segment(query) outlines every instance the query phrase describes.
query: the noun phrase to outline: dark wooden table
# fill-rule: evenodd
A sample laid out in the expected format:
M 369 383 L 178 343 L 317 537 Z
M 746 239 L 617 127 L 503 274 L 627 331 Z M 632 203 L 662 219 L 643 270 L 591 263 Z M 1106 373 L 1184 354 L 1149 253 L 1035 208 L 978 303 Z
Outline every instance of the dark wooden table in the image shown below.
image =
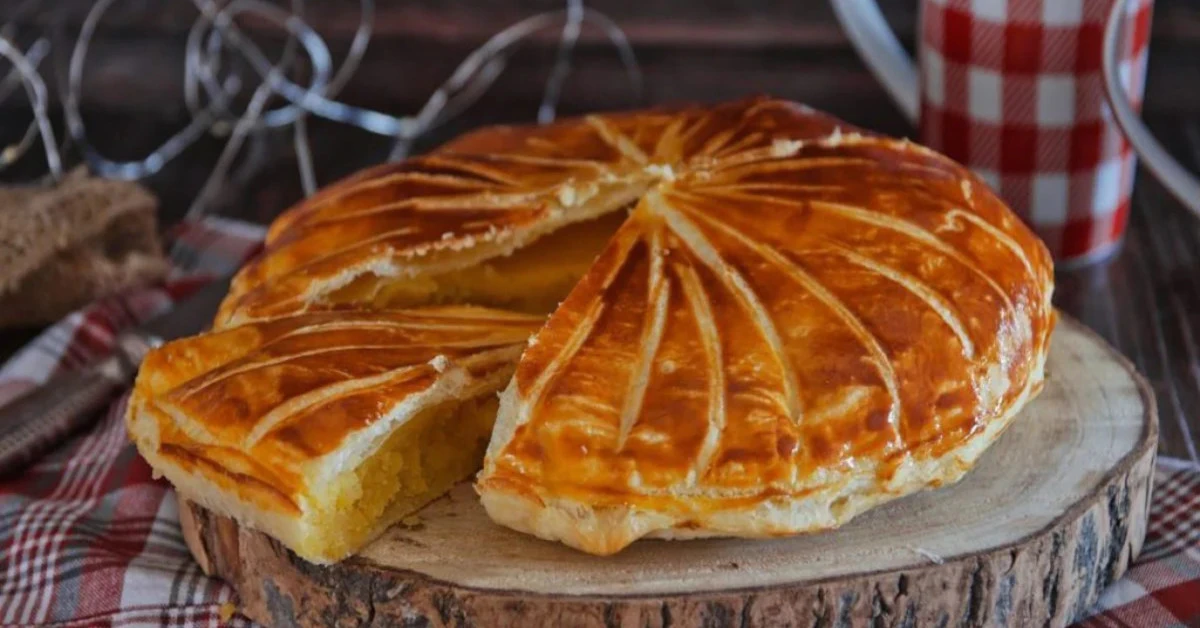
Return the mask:
M 1124 353 L 1151 382 L 1157 397 L 1160 420 L 1160 453 L 1200 463 L 1200 326 L 1200 221 L 1181 207 L 1145 170 L 1139 171 L 1128 233 L 1120 251 L 1111 260 L 1088 268 L 1057 273 L 1055 302 L 1062 310 L 1084 322 Z M 1152 121 L 1152 130 L 1180 161 L 1194 170 L 1200 170 L 1200 116 Z

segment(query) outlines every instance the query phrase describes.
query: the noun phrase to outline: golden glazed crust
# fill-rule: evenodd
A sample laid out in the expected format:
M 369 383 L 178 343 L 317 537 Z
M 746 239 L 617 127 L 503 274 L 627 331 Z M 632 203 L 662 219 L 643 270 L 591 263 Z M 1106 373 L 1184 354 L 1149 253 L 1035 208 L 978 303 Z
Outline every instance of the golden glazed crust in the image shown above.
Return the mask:
M 486 260 L 503 257 L 564 226 L 598 217 L 630 204 L 650 181 L 626 157 L 603 142 L 599 131 L 587 125 L 513 130 L 500 127 L 465 136 L 431 154 L 373 168 L 335 184 L 282 215 L 269 229 L 263 254 L 238 274 L 216 320 L 219 326 L 278 314 L 327 307 L 328 297 L 361 276 L 374 275 L 401 281 L 419 274 L 433 274 L 470 267 Z M 631 176 L 613 177 L 617 171 Z
M 592 223 L 615 231 L 583 275 L 523 353 L 505 393 L 477 487 L 489 515 L 502 524 L 598 554 L 612 553 L 641 537 L 772 536 L 835 527 L 875 504 L 961 477 L 1039 388 L 1053 322 L 1051 261 L 1045 248 L 979 179 L 943 156 L 909 142 L 873 136 L 795 103 L 759 98 L 713 107 L 696 106 L 592 116 L 536 127 L 492 127 L 471 133 L 426 156 L 375 168 L 334 185 L 281 216 L 270 229 L 264 254 L 238 274 L 216 320 L 217 335 L 169 346 L 145 364 L 130 414 L 135 437 L 156 453 L 153 425 L 179 431 L 190 444 L 234 449 L 244 462 L 220 464 L 281 489 L 277 513 L 308 489 L 297 468 L 314 457 L 248 409 L 231 422 L 225 409 L 289 403 L 306 392 L 269 381 L 188 406 L 191 389 L 265 344 L 255 337 L 286 320 L 371 320 L 392 296 L 432 277 L 451 277 L 527 253 L 520 263 L 556 264 L 563 243 L 533 246 Z M 147 457 L 178 484 L 205 472 L 194 466 Z M 454 345 L 450 335 L 424 339 L 429 361 Z M 479 301 L 478 274 L 469 290 L 439 292 L 438 299 Z M 516 346 L 540 324 L 523 317 L 506 340 Z M 439 400 L 468 394 L 467 384 L 444 385 Z M 320 361 L 329 369 L 356 368 L 357 358 Z M 541 302 L 564 294 L 547 288 L 563 276 L 543 280 Z M 368 405 L 345 412 L 348 423 L 369 409 Z M 241 495 L 264 509 L 271 499 Z
M 689 537 L 715 535 L 771 536 L 835 527 L 869 507 L 922 488 L 957 481 L 1038 389 L 1053 323 L 1051 260 L 1045 248 L 979 179 L 941 155 L 905 141 L 864 135 L 794 104 L 759 100 L 718 107 L 567 123 L 608 128 L 604 141 L 655 177 L 614 239 L 527 349 L 503 401 L 478 487 L 488 514 L 503 524 L 599 554 L 613 553 L 641 536 Z
M 672 173 L 656 169 L 646 155 L 687 154 L 697 160 L 740 159 L 777 148 L 776 141 L 826 134 L 837 128 L 838 120 L 807 110 L 800 116 L 797 104 L 759 99 L 711 110 L 692 107 L 596 116 L 537 127 L 491 127 L 466 134 L 430 154 L 366 170 L 328 187 L 280 216 L 268 230 L 264 253 L 238 274 L 215 322 L 218 327 L 276 315 L 329 307 L 332 294 L 368 275 L 398 280 L 466 268 L 507 255 L 563 227 L 625 208 Z M 764 130 L 783 123 L 791 127 L 778 134 L 762 134 Z

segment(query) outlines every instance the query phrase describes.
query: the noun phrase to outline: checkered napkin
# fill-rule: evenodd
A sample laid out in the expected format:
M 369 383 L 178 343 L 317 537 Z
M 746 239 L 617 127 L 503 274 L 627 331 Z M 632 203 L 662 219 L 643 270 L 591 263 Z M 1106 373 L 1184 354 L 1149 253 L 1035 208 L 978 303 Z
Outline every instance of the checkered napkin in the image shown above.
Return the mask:
M 119 401 L 90 432 L 77 437 L 15 478 L 0 483 L 0 625 L 111 626 L 250 626 L 250 622 L 235 614 L 233 592 L 219 581 L 205 577 L 189 556 L 179 529 L 176 504 L 166 483 L 151 478 L 151 470 L 127 441 L 122 419 L 125 401 Z M 165 287 L 141 291 L 98 304 L 72 315 L 44 333 L 0 370 L 0 404 L 59 370 L 74 369 L 110 346 L 115 331 L 159 313 L 203 283 L 197 276 L 227 272 L 254 252 L 263 231 L 240 223 L 210 219 L 178 231 L 173 258 L 184 267 Z M 1110 587 L 1084 626 L 1155 626 L 1200 625 L 1200 469 L 1160 457 L 1148 536 L 1142 554 L 1123 580 Z
M 232 591 L 219 581 L 206 577 L 191 559 L 179 529 L 176 502 L 167 483 L 151 478 L 151 470 L 127 440 L 123 419 L 123 398 L 89 432 L 79 435 L 14 478 L 0 481 L 0 626 L 135 626 L 250 625 L 232 613 Z M 0 368 L 0 406 L 58 372 L 78 368 L 110 349 L 116 332 L 160 314 L 214 277 L 231 272 L 258 249 L 265 230 L 243 223 L 212 218 L 182 226 L 173 233 L 171 257 L 176 269 L 163 287 L 139 290 L 100 302 L 72 314 L 44 332 Z

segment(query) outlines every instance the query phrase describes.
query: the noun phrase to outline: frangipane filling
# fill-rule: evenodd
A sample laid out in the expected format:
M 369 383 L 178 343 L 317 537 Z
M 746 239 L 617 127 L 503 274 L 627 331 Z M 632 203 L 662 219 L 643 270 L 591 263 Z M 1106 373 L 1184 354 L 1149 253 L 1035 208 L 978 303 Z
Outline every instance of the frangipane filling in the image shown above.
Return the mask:
M 489 392 L 467 401 L 454 400 L 425 410 L 395 430 L 375 452 L 351 472 L 343 473 L 321 492 L 314 490 L 318 502 L 312 515 L 309 536 L 304 539 L 300 554 L 337 559 L 352 552 L 387 526 L 443 494 L 479 469 L 497 411 L 497 396 Z
M 425 275 L 402 279 L 366 274 L 326 297 L 333 304 L 352 304 L 358 306 L 369 303 L 379 308 L 399 308 L 445 304 L 469 304 L 507 309 L 532 314 L 546 314 L 552 311 L 578 282 L 626 217 L 625 211 L 615 211 L 599 218 L 569 225 L 507 255 L 490 259 L 474 266 L 441 274 Z

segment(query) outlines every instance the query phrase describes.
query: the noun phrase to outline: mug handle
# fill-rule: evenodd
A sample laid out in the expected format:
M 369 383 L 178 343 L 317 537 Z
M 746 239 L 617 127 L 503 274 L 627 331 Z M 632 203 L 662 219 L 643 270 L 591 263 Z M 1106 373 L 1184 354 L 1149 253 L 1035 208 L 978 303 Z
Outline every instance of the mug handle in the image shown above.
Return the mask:
M 1119 79 L 1117 63 L 1119 32 L 1126 2 L 1122 0 L 1114 0 L 1105 25 L 1102 55 L 1102 77 L 1105 96 L 1117 124 L 1147 169 L 1182 205 L 1196 215 L 1200 217 L 1200 182 L 1176 161 L 1170 155 L 1153 137 L 1133 109 Z
M 915 125 L 919 122 L 919 93 L 917 68 L 887 23 L 874 0 L 831 0 L 832 7 L 846 35 L 856 50 L 908 120 Z

